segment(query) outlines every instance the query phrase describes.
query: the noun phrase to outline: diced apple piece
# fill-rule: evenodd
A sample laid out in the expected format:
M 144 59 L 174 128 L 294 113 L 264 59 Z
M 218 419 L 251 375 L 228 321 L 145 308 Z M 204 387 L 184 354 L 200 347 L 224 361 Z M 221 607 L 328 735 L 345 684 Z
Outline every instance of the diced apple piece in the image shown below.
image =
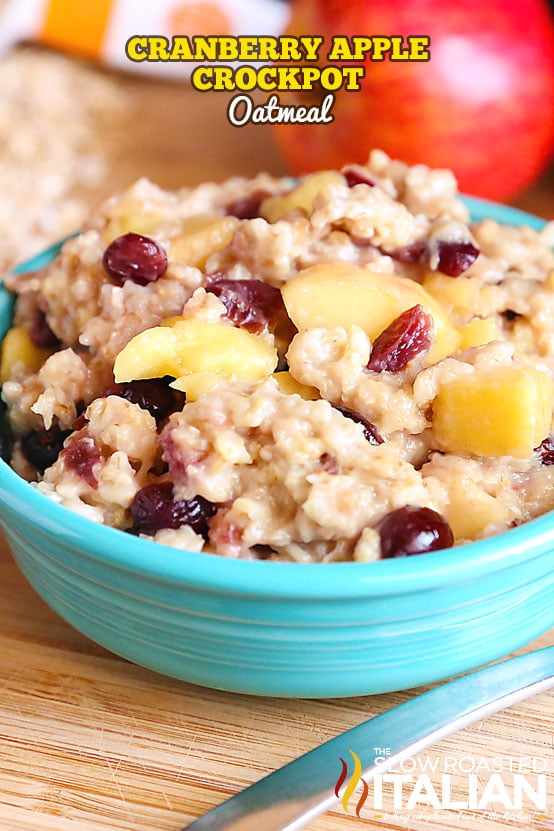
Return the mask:
M 289 371 L 280 371 L 273 375 L 279 386 L 282 391 L 287 394 L 297 394 L 306 400 L 316 400 L 321 398 L 319 391 L 314 387 L 300 383 L 291 375 Z
M 156 210 L 154 206 L 147 208 L 142 200 L 134 198 L 124 198 L 116 205 L 102 233 L 105 240 L 109 243 L 116 238 L 129 232 L 145 235 L 149 235 L 159 225 L 168 220 L 167 214 L 159 206 Z
M 473 316 L 479 292 L 479 287 L 476 281 L 468 278 L 455 279 L 439 273 L 432 273 L 423 280 L 423 287 L 432 297 L 438 301 L 447 315 L 465 316 L 465 320 Z
M 362 328 L 372 341 L 395 319 L 403 312 L 419 303 L 432 315 L 434 326 L 434 343 L 426 359 L 426 365 L 433 364 L 449 355 L 458 348 L 461 338 L 459 332 L 451 323 L 438 302 L 428 294 L 422 286 L 412 280 L 389 274 L 384 274 L 345 264 L 322 264 L 305 269 L 283 287 L 282 292 L 288 314 L 300 331 L 318 327 L 331 328 L 339 326 L 346 328 L 356 325 Z
M 162 326 L 147 329 L 135 336 L 116 357 L 114 365 L 114 375 L 117 383 L 125 383 L 135 380 L 162 377 L 166 375 L 177 376 L 181 374 L 178 364 L 178 356 L 179 344 L 173 328 Z
M 360 326 L 372 340 L 399 314 L 399 303 L 395 287 L 394 278 L 389 275 L 379 275 L 364 269 L 344 264 L 323 264 L 306 268 L 282 287 L 282 294 L 289 316 L 300 331 L 318 327 L 331 328 L 338 326 L 350 327 L 354 325 Z M 416 304 L 412 294 L 406 308 Z
M 119 354 L 116 359 L 114 369 L 115 378 L 118 383 L 141 379 L 171 375 L 177 378 L 194 373 L 212 373 L 228 379 L 234 377 L 250 382 L 262 380 L 272 374 L 278 360 L 276 350 L 261 338 L 242 329 L 225 324 L 208 322 L 192 318 L 177 321 L 172 327 L 165 326 L 153 327 L 135 336 Z
M 494 317 L 486 318 L 475 318 L 460 329 L 462 339 L 460 347 L 463 350 L 473 347 L 482 345 L 501 338 L 501 329 L 498 319 Z
M 227 378 L 235 376 L 246 381 L 256 381 L 264 379 L 273 373 L 278 361 L 276 349 L 263 339 L 242 329 L 226 324 L 208 322 L 192 318 L 175 324 L 173 328 L 179 342 L 179 365 L 181 369 L 180 375 L 195 372 L 214 372 Z
M 179 323 L 189 318 L 180 315 L 176 316 L 171 316 L 162 320 L 160 325 L 164 327 L 174 327 L 175 323 Z
M 2 343 L 0 361 L 0 385 L 10 378 L 14 367 L 17 363 L 21 363 L 31 372 L 36 372 L 44 363 L 54 350 L 38 347 L 33 343 L 27 330 L 22 327 L 13 327 L 6 334 Z
M 186 222 L 182 233 L 171 241 L 168 247 L 168 260 L 187 264 L 202 269 L 211 253 L 224 249 L 230 243 L 239 221 L 236 217 L 231 216 L 219 217 L 208 217 L 204 216 L 194 218 Z
M 227 378 L 212 372 L 196 372 L 182 376 L 169 385 L 173 388 L 186 393 L 186 397 L 188 401 L 195 401 L 203 395 L 213 391 L 219 387 L 226 383 Z
M 489 525 L 494 523 L 505 522 L 508 518 L 508 510 L 499 500 L 485 492 L 476 486 L 469 486 L 466 482 L 463 487 L 450 490 L 450 502 L 446 517 L 456 540 L 472 540 Z
M 502 367 L 478 371 L 453 380 L 441 386 L 433 404 L 433 428 L 439 449 L 449 452 L 481 456 L 512 456 L 518 458 L 528 458 L 550 431 L 552 417 L 553 387 L 551 379 L 539 370 Z
M 295 188 L 285 195 L 269 197 L 263 201 L 260 207 L 260 214 L 271 223 L 275 223 L 294 211 L 300 209 L 310 216 L 313 211 L 313 202 L 326 186 L 335 184 L 344 185 L 345 181 L 344 177 L 336 171 L 323 171 L 307 177 Z

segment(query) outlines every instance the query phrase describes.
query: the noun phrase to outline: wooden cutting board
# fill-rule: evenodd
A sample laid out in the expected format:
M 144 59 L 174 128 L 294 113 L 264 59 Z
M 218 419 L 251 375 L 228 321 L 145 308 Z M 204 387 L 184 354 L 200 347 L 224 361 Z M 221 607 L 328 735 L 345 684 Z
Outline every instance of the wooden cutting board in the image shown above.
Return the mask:
M 311 701 L 264 699 L 210 691 L 165 678 L 113 656 L 72 629 L 43 603 L 19 573 L 4 545 L 0 545 L 0 830 L 35 831 L 176 831 L 226 797 L 337 733 L 410 697 L 408 692 L 347 700 Z M 173 187 L 240 173 L 249 175 L 260 169 L 285 172 L 265 127 L 232 129 L 225 122 L 225 99 L 177 87 L 128 79 L 117 81 L 136 96 L 136 124 L 116 153 L 112 187 L 127 184 L 140 175 L 149 175 L 164 186 Z M 468 775 L 458 772 L 480 764 L 479 779 L 484 783 L 495 758 L 507 766 L 509 759 L 536 757 L 547 765 L 548 808 L 543 813 L 524 801 L 524 817 L 459 814 L 453 810 L 419 816 L 424 810 L 407 812 L 407 818 L 388 816 L 392 802 L 385 797 L 383 817 L 366 806 L 360 819 L 339 809 L 309 826 L 314 831 L 345 831 L 365 828 L 465 830 L 554 829 L 554 694 L 543 694 L 453 736 L 420 756 L 436 768 L 430 779 L 438 789 L 446 765 L 454 766 L 454 792 L 463 795 Z M 552 182 L 546 178 L 520 205 L 547 216 L 554 216 Z M 554 645 L 553 631 L 531 646 Z

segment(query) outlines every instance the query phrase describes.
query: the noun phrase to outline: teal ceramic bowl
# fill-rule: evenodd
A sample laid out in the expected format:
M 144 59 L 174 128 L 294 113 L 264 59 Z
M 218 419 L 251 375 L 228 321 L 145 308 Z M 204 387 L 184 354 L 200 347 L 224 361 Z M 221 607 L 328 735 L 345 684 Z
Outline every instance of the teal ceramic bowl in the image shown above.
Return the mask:
M 52 608 L 84 634 L 115 653 L 158 672 L 210 687 L 261 695 L 303 697 L 353 696 L 409 688 L 470 670 L 526 644 L 554 624 L 554 512 L 493 538 L 450 550 L 366 564 L 349 563 L 308 565 L 235 560 L 171 549 L 93 523 L 55 504 L 17 476 L 4 462 L 0 463 L 0 521 L 15 557 L 27 579 Z M 492 217 L 507 223 L 541 226 L 543 221 L 506 207 L 471 199 L 469 203 L 474 219 Z M 0 320 L 3 334 L 10 322 L 12 300 L 4 290 L 0 295 Z M 56 257 L 56 247 L 19 268 L 30 271 Z

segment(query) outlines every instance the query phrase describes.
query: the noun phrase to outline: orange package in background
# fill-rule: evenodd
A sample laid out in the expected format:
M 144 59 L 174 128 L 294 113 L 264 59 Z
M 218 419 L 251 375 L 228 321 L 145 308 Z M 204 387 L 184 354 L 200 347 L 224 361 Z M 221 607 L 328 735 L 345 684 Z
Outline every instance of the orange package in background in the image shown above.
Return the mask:
M 189 77 L 196 64 L 192 62 L 152 62 L 134 63 L 127 58 L 125 48 L 126 40 L 135 35 L 160 35 L 169 38 L 175 35 L 279 35 L 285 27 L 288 19 L 288 5 L 282 0 L 158 0 L 154 3 L 149 0 L 95 0 L 91 2 L 76 0 L 9 0 L 0 17 L 0 46 L 5 49 L 22 40 L 30 40 L 64 51 L 103 62 L 110 66 L 149 74 L 164 75 L 171 77 Z

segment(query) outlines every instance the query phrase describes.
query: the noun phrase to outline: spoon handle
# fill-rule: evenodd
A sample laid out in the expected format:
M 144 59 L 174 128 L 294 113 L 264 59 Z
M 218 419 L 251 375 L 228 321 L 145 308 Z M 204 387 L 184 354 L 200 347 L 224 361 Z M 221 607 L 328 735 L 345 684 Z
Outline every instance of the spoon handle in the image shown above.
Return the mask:
M 554 645 L 525 655 L 504 661 L 455 679 L 409 700 L 345 732 L 305 754 L 232 797 L 186 827 L 184 831 L 296 831 L 329 809 L 342 798 L 347 787 L 353 788 L 354 776 L 360 783 L 362 775 L 366 783 L 445 737 L 487 716 L 554 686 Z M 357 760 L 353 777 L 340 776 L 347 766 L 340 760 Z M 390 751 L 384 760 L 378 756 L 383 746 Z

